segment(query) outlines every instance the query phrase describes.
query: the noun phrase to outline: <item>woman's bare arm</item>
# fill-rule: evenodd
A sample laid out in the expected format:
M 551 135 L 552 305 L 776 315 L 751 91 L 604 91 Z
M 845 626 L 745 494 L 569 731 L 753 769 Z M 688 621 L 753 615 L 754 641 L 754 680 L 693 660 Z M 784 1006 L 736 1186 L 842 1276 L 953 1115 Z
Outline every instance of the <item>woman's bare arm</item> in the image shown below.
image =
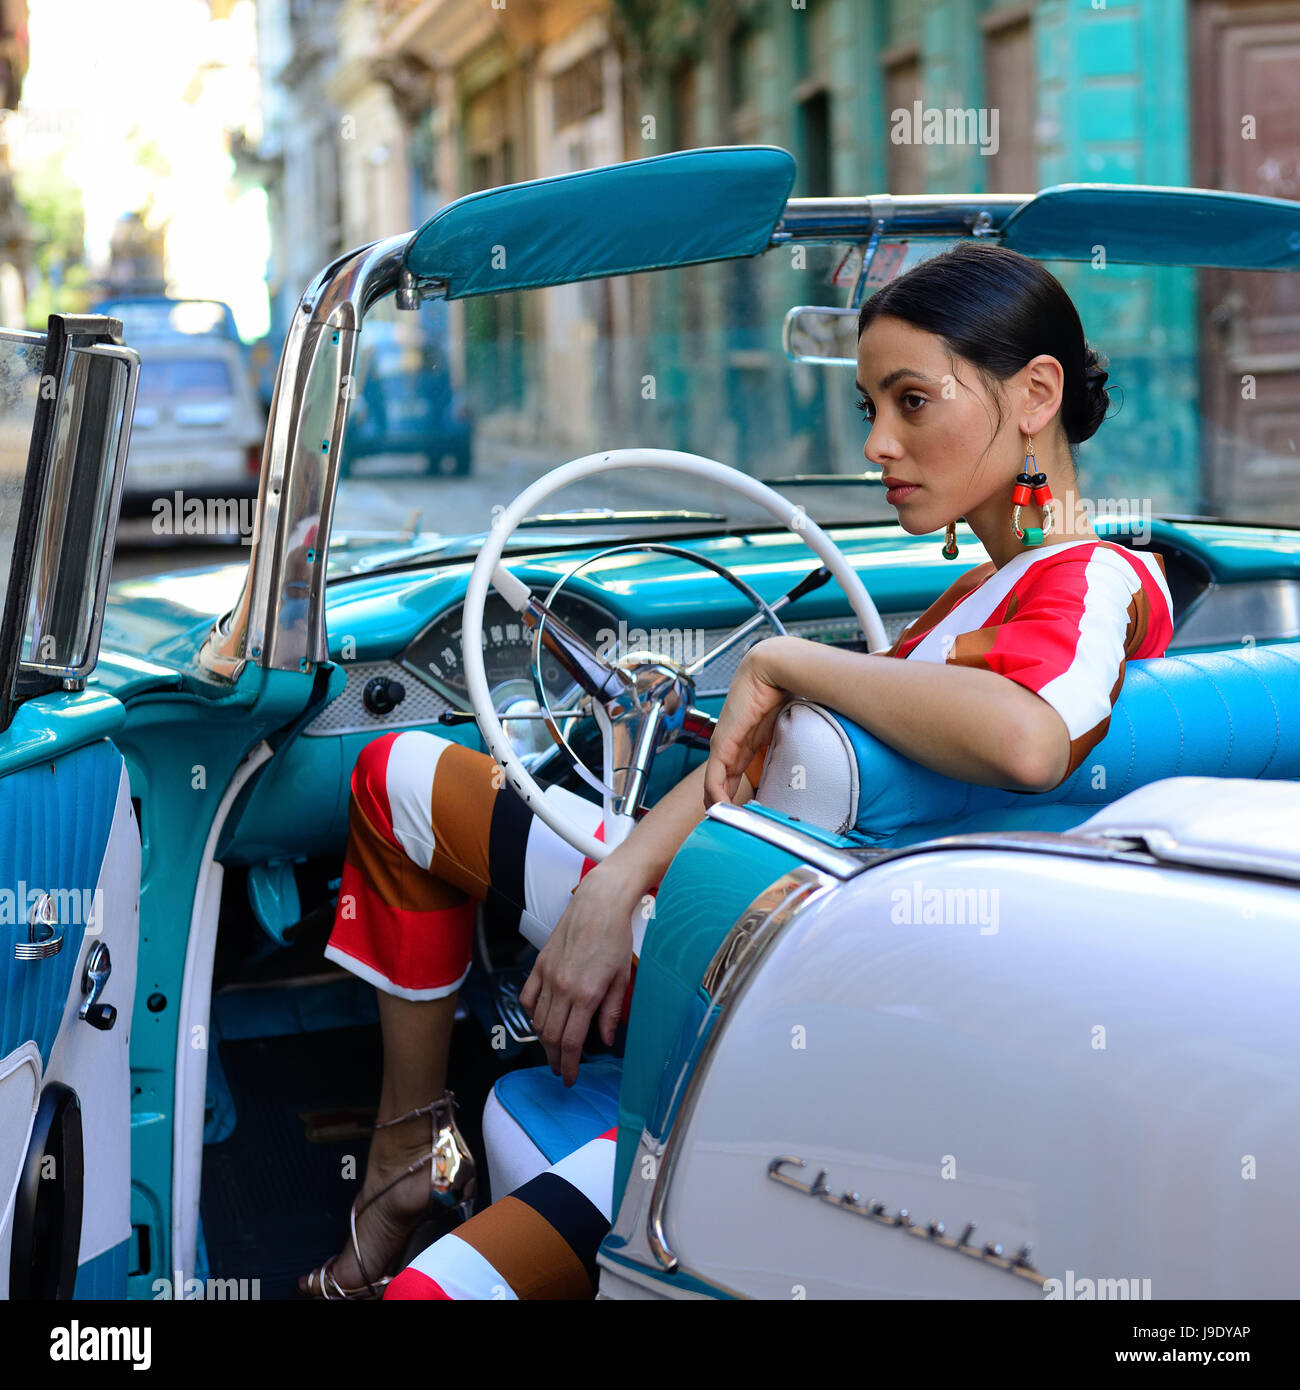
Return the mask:
M 706 799 L 721 799 L 731 778 L 753 757 L 754 743 L 770 732 L 771 713 L 784 697 L 794 695 L 822 704 L 848 717 L 914 761 L 959 780 L 1036 792 L 1057 785 L 1068 767 L 1070 738 L 1062 717 L 1043 698 L 997 673 L 973 668 L 849 652 L 794 636 L 770 638 L 754 646 L 742 661 L 727 701 L 735 700 L 735 717 L 725 714 L 714 737 L 706 783 Z M 765 714 L 768 728 L 759 727 Z
M 647 813 L 625 840 L 613 850 L 587 877 L 599 870 L 602 878 L 622 881 L 637 899 L 660 880 L 683 843 L 701 819 L 705 766 L 701 764 L 672 788 Z M 743 775 L 734 800 L 741 805 L 753 796 L 753 789 Z
M 646 891 L 660 881 L 674 856 L 704 813 L 702 793 L 705 769 L 702 765 L 672 788 L 639 822 L 626 839 L 580 881 L 571 901 L 542 950 L 518 998 L 535 1024 L 553 1070 L 571 1086 L 576 1078 L 581 1052 L 592 1017 L 599 1014 L 600 1032 L 607 1044 L 612 1044 L 630 972 L 633 916 Z M 742 774 L 737 801 L 747 800 L 753 791 Z

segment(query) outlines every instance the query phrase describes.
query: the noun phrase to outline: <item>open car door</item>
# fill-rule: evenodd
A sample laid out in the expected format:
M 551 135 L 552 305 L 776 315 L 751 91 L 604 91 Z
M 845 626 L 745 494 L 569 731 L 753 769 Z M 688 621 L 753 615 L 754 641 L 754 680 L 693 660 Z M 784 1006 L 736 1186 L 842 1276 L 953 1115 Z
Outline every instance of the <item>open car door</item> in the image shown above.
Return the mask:
M 46 334 L 0 330 L 0 832 L 0 1293 L 17 1298 L 125 1297 L 129 1234 L 130 1081 L 128 1049 L 136 971 L 140 846 L 123 758 L 111 739 L 125 712 L 113 697 L 84 689 L 95 664 L 139 367 L 138 356 L 120 342 L 120 323 L 112 318 L 53 315 Z

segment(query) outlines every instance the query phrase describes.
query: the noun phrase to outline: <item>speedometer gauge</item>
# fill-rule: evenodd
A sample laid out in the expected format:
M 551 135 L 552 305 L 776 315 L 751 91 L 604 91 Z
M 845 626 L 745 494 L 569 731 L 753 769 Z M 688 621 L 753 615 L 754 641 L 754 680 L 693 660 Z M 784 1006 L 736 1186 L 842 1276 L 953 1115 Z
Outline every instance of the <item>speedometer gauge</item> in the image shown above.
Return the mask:
M 487 682 L 498 714 L 522 697 L 531 698 L 533 691 L 530 669 L 531 633 L 513 609 L 495 592 L 485 602 L 482 630 L 482 651 Z M 459 606 L 441 615 L 412 641 L 400 658 L 401 664 L 461 709 L 472 709 L 465 678 L 462 641 L 463 608 Z M 597 646 L 601 629 L 612 629 L 616 623 L 603 611 L 573 595 L 562 595 L 554 610 L 561 619 Z M 548 695 L 562 696 L 572 688 L 572 681 L 550 654 L 543 650 L 541 672 Z

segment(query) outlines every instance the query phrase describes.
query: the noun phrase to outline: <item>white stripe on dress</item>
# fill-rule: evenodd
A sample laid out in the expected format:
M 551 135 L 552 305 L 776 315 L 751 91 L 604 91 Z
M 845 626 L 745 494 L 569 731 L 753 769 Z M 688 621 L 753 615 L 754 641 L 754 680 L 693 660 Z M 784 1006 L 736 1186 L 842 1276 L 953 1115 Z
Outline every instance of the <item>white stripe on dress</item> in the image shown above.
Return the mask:
M 435 1282 L 451 1300 L 483 1300 L 518 1301 L 517 1295 L 505 1279 L 480 1252 L 453 1232 L 442 1237 L 416 1256 L 409 1266 Z
M 552 1166 L 550 1171 L 584 1194 L 607 1220 L 612 1220 L 613 1190 L 616 1150 L 615 1139 L 598 1136 Z
M 400 733 L 389 748 L 386 769 L 386 786 L 394 834 L 409 858 L 426 871 L 432 862 L 434 845 L 431 821 L 432 809 L 432 787 L 437 763 L 450 742 L 428 732 L 419 730 Z
M 548 936 L 571 900 L 571 891 L 578 882 L 585 856 L 561 837 L 538 816 L 534 815 L 529 826 L 524 865 L 524 909 L 545 928 Z M 553 785 L 544 789 L 544 797 L 586 834 L 594 834 L 604 816 L 601 807 L 562 787 Z
M 1140 577 L 1121 557 L 1100 547 L 1085 567 L 1083 609 L 1079 622 L 1079 636 L 1069 667 L 1036 690 L 1038 695 L 1055 708 L 1065 722 L 1071 741 L 1092 729 L 1112 714 L 1110 692 L 1119 676 L 1129 623 L 1128 607 L 1134 593 L 1142 589 Z
M 458 991 L 472 968 L 472 961 L 461 977 L 453 983 L 427 988 L 411 988 L 397 985 L 377 969 L 349 953 L 327 944 L 323 951 L 324 957 L 336 963 L 381 991 L 411 1001 L 427 1001 L 446 997 Z

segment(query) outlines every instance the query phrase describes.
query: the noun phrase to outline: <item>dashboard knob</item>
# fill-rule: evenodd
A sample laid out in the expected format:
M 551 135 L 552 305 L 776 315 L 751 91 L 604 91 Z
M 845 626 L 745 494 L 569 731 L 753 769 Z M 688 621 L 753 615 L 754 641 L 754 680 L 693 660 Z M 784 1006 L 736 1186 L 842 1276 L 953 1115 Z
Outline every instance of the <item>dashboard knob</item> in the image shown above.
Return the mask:
M 384 715 L 391 711 L 405 698 L 406 692 L 404 685 L 399 681 L 383 676 L 375 676 L 368 681 L 363 690 L 363 702 L 367 710 L 374 715 Z

